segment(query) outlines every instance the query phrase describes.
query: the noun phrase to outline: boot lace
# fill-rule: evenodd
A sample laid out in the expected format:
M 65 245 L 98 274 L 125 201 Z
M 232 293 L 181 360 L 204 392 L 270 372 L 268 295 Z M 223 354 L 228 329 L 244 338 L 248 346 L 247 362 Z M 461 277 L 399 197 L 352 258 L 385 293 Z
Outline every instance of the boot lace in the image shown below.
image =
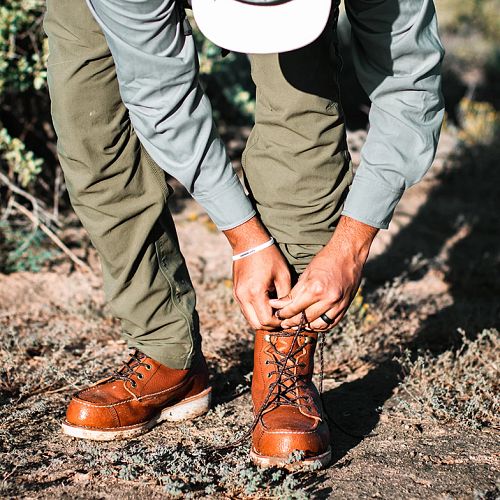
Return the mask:
M 274 362 L 268 361 L 268 363 L 275 364 L 278 369 L 270 372 L 270 375 L 274 374 L 278 376 L 275 381 L 270 385 L 264 401 L 259 410 L 256 414 L 252 423 L 242 437 L 230 443 L 210 448 L 219 451 L 233 448 L 242 444 L 248 439 L 259 422 L 262 418 L 264 413 L 272 404 L 281 405 L 289 405 L 297 407 L 308 406 L 300 401 L 304 396 L 291 396 L 290 392 L 294 391 L 300 385 L 305 384 L 304 378 L 296 375 L 292 370 L 304 365 L 296 361 L 295 356 L 303 350 L 303 346 L 299 346 L 298 338 L 308 336 L 303 334 L 308 320 L 303 312 L 299 326 L 294 333 L 281 332 L 272 336 L 286 336 L 293 337 L 291 345 L 286 354 L 284 354 L 276 348 L 275 344 L 270 343 L 277 357 Z M 321 388 L 323 381 L 323 375 L 321 375 Z M 323 359 L 321 359 L 321 364 L 323 369 Z
M 143 361 L 148 357 L 143 353 L 136 349 L 130 353 L 130 357 L 127 361 L 123 361 L 120 369 L 119 369 L 111 375 L 112 379 L 117 380 L 129 381 L 134 389 L 137 385 L 136 381 L 131 377 L 135 375 L 140 379 L 143 377 L 142 374 L 136 372 L 136 369 L 142 366 L 146 367 L 147 370 L 151 370 L 152 366 L 148 363 Z
M 269 387 L 267 400 L 263 406 L 264 411 L 272 405 L 280 406 L 285 405 L 299 408 L 304 407 L 310 410 L 311 406 L 307 404 L 310 400 L 309 396 L 299 395 L 298 389 L 307 387 L 306 377 L 297 373 L 295 370 L 306 367 L 306 364 L 298 361 L 297 356 L 303 351 L 305 343 L 310 341 L 311 337 L 300 333 L 278 332 L 280 333 L 273 333 L 271 337 L 293 337 L 291 348 L 288 353 L 284 353 L 279 350 L 273 342 L 269 338 L 269 343 L 272 349 L 274 356 L 274 361 L 266 360 L 266 364 L 270 365 L 274 365 L 277 369 L 268 373 L 269 378 L 276 374 L 276 379 Z M 304 345 L 299 343 L 300 338 L 305 340 Z

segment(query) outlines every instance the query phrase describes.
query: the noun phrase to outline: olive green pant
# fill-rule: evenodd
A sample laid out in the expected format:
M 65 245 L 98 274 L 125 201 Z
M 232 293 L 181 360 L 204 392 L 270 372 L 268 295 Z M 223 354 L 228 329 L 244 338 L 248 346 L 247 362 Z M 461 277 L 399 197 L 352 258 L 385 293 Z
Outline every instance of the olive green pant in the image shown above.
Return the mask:
M 246 184 L 264 224 L 275 238 L 288 261 L 298 274 L 304 270 L 317 252 L 329 241 L 341 212 L 353 175 L 347 145 L 343 115 L 340 103 L 338 76 L 341 63 L 337 45 L 336 32 L 338 10 L 336 10 L 321 37 L 310 45 L 298 50 L 280 54 L 251 56 L 252 77 L 256 85 L 257 95 L 255 124 L 242 159 Z
M 120 97 L 114 63 L 102 33 L 83 0 L 48 0 L 44 25 L 49 41 L 48 77 L 53 120 L 58 137 L 58 151 L 72 205 L 100 255 L 106 294 L 113 312 L 122 321 L 123 335 L 129 346 L 138 348 L 158 361 L 173 368 L 187 368 L 201 348 L 195 293 L 181 252 L 172 218 L 167 205 L 170 189 L 161 170 L 141 147 Z M 287 54 L 252 57 L 252 74 L 257 86 L 256 123 L 243 158 L 246 183 L 260 215 L 293 268 L 300 273 L 331 236 L 351 179 L 343 121 L 339 105 L 334 30 L 330 27 L 320 39 L 309 47 Z

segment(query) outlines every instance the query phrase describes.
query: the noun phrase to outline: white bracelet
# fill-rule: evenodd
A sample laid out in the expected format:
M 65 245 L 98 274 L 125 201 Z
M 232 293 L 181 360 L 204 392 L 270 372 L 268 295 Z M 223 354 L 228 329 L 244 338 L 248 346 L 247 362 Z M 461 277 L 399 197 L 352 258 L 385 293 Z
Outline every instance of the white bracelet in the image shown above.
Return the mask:
M 272 236 L 270 240 L 262 244 L 243 252 L 239 254 L 233 255 L 232 260 L 235 261 L 239 260 L 254 254 L 267 248 L 271 246 L 276 242 Z

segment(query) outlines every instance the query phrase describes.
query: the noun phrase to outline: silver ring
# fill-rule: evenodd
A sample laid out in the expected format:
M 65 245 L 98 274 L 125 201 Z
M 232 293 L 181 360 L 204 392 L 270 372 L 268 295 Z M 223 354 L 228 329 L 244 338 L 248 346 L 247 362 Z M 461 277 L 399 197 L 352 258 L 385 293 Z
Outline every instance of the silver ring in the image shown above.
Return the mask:
M 321 314 L 320 318 L 328 325 L 330 325 L 334 323 L 334 320 L 327 316 L 325 312 L 324 314 Z

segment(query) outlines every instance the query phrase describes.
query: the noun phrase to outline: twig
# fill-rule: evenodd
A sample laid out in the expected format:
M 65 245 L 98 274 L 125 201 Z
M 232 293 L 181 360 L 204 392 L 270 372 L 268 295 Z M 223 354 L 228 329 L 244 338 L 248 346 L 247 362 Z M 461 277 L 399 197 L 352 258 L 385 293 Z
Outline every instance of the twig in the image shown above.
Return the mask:
M 60 222 L 56 219 L 49 213 L 41 207 L 41 202 L 36 198 L 28 192 L 24 190 L 11 181 L 6 175 L 0 172 L 0 181 L 6 185 L 12 192 L 17 194 L 28 200 L 33 206 L 33 211 L 37 218 L 39 212 L 43 214 L 46 219 L 52 221 L 58 226 L 60 226 Z
M 12 210 L 12 207 L 13 197 L 8 197 L 7 205 L 0 218 L 0 220 L 4 221 L 8 219 Z
M 61 173 L 61 167 L 58 165 L 56 168 L 56 173 L 54 185 L 53 209 L 52 213 L 54 218 L 58 221 L 59 215 L 59 199 L 60 195 Z
M 48 395 L 66 391 L 74 387 L 74 384 L 68 384 L 68 385 L 55 389 L 50 389 L 51 386 L 47 386 L 33 391 L 27 394 L 21 396 L 17 399 L 16 404 L 23 403 L 27 400 L 34 396 L 39 395 Z
M 57 236 L 30 211 L 15 201 L 14 200 L 13 206 L 20 212 L 28 218 L 35 226 L 40 228 L 70 259 L 74 264 L 93 275 L 94 274 L 91 268 L 84 262 L 75 255 Z

